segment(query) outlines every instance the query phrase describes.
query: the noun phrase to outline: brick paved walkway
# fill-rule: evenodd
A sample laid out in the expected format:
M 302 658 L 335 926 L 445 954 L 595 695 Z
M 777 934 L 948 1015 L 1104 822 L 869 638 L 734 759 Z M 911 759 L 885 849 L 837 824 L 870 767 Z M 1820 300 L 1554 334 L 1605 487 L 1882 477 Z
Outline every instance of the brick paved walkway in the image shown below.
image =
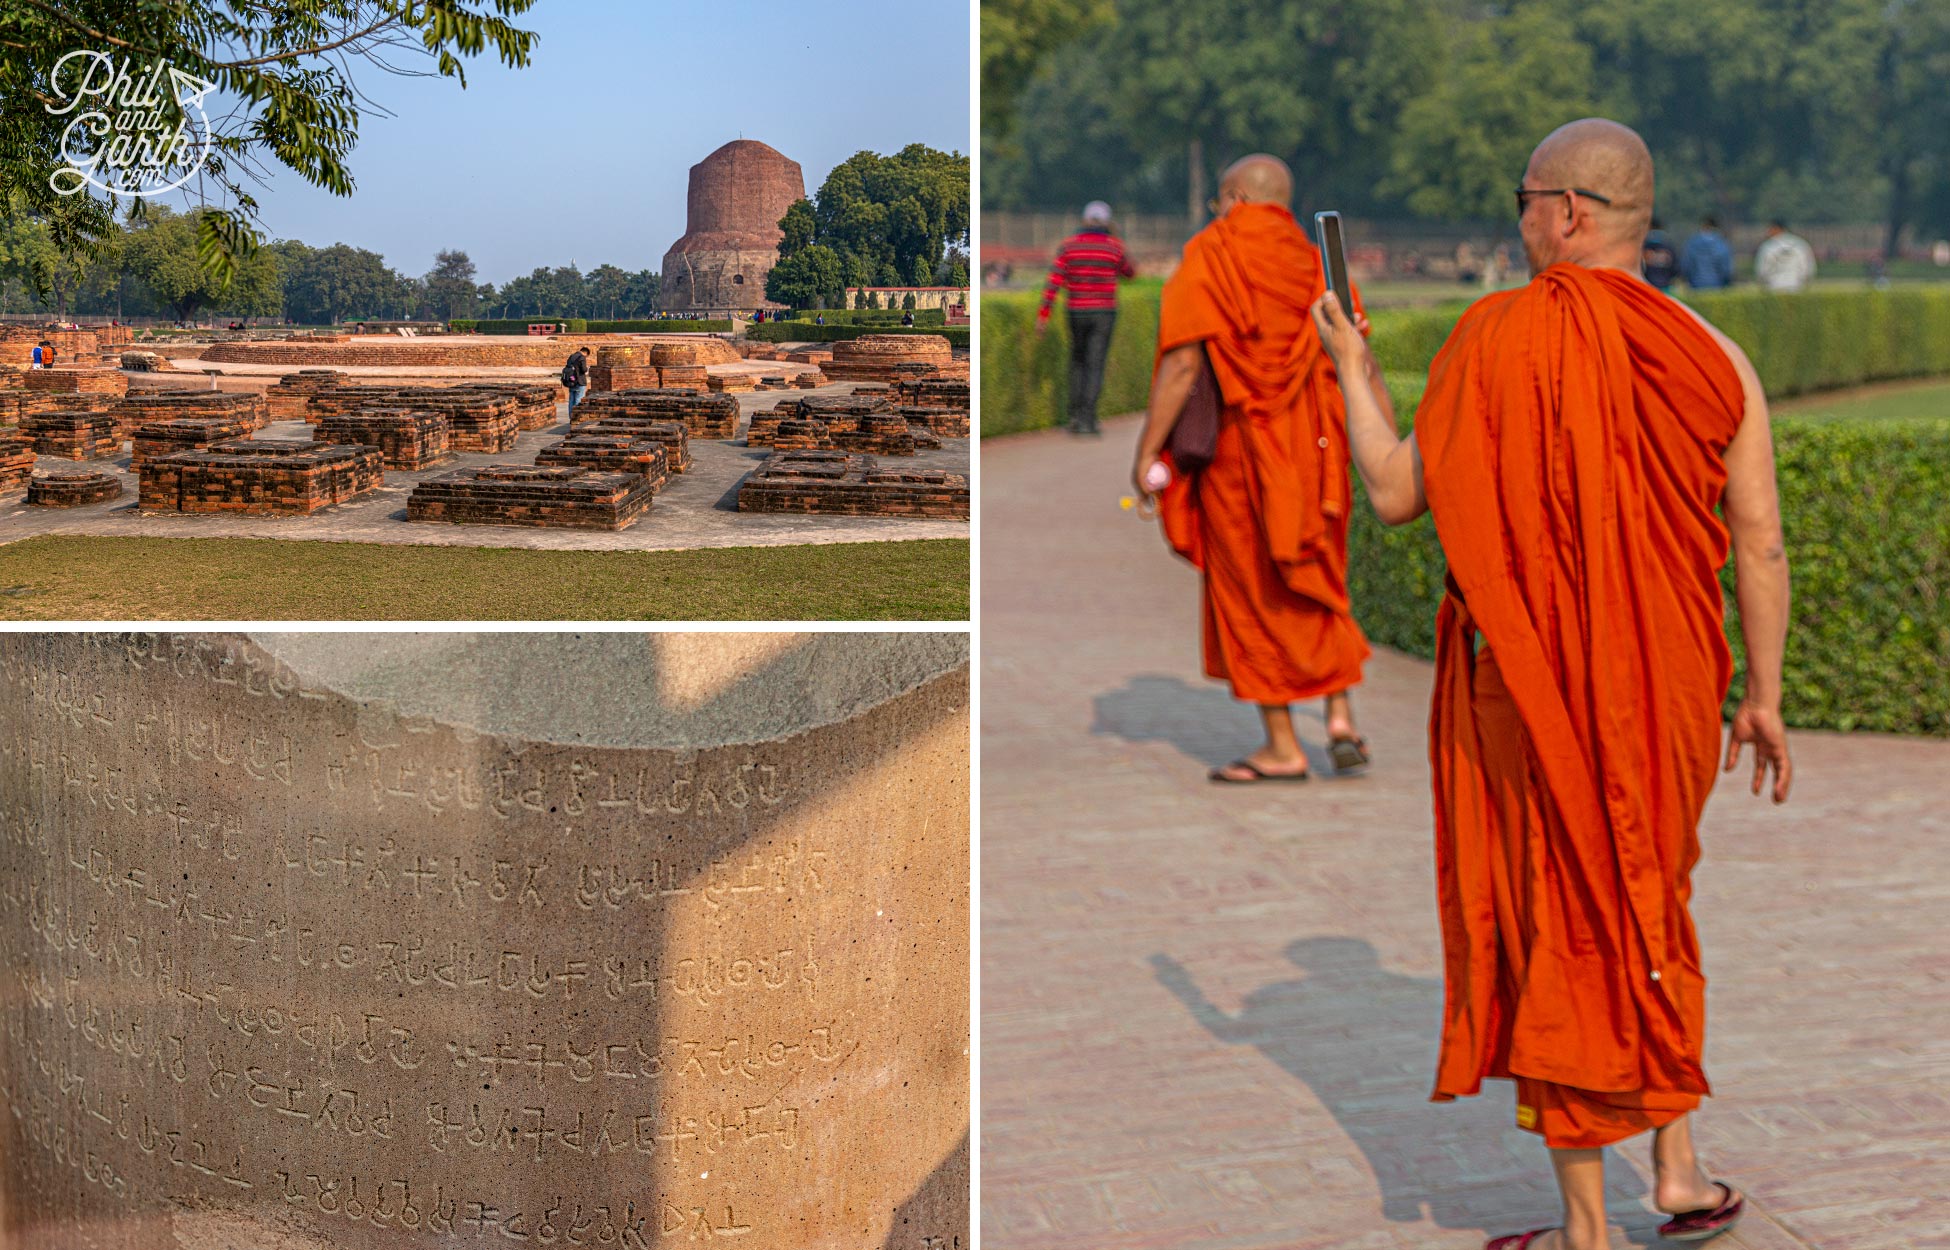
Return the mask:
M 1508 1085 L 1451 1105 L 1428 1104 L 1440 991 L 1425 740 L 1429 665 L 1378 652 L 1355 704 L 1378 761 L 1365 779 L 1328 781 L 1317 705 L 1301 723 L 1318 779 L 1303 787 L 1215 788 L 1202 774 L 1253 745 L 1256 717 L 1198 674 L 1195 574 L 1168 554 L 1153 527 L 1118 509 L 1136 427 L 1118 420 L 1101 443 L 1038 433 L 983 446 L 982 1222 L 987 1250 L 1090 1247 L 1324 1250 L 1478 1247 L 1485 1236 L 1546 1223 L 1557 1213 L 1542 1143 L 1514 1129 Z M 1796 795 L 1780 810 L 1727 784 L 1707 809 L 1695 908 L 1712 980 L 1707 1068 L 1719 1091 L 1695 1120 L 1706 1162 L 1755 1199 L 1729 1250 L 1916 1250 L 1950 1245 L 1950 742 L 1801 733 Z M 1643 1138 L 1609 1156 L 1615 1245 L 1658 1245 Z

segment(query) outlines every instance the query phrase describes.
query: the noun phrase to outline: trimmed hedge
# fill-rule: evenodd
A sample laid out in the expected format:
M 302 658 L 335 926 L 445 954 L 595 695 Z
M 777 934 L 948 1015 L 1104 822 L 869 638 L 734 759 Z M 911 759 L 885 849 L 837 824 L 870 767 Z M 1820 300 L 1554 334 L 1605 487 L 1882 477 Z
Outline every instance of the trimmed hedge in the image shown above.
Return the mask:
M 744 335 L 749 340 L 767 342 L 833 342 L 877 334 L 930 334 L 946 338 L 953 347 L 966 348 L 970 345 L 969 326 L 919 326 L 913 327 L 862 325 L 818 325 L 806 322 L 788 321 L 749 324 Z
M 1801 727 L 1950 736 L 1950 512 L 1938 502 L 1950 496 L 1950 415 L 1940 418 L 1801 419 L 1785 414 L 1774 421 L 1778 481 L 1793 587 L 1793 608 L 1783 680 L 1783 710 L 1789 724 Z M 1350 593 L 1362 627 L 1374 641 L 1427 659 L 1433 656 L 1433 628 L 1446 566 L 1429 516 L 1392 530 L 1376 521 L 1356 481 L 1357 504 L 1349 538 Z M 1726 707 L 1730 716 L 1744 690 L 1745 663 L 1734 596 L 1734 567 L 1731 559 L 1722 577 L 1736 668 Z M 1419 398 L 1420 379 L 1388 379 L 1398 399 Z
M 536 317 L 520 319 L 457 319 L 448 323 L 452 332 L 491 335 L 526 335 L 528 325 L 551 323 L 566 326 L 565 333 L 645 333 L 728 332 L 733 328 L 730 320 L 667 320 L 645 319 L 623 320 L 591 320 L 579 318 Z
M 1694 294 L 1687 301 L 1742 346 L 1754 364 L 1770 397 L 1779 397 L 1897 378 L 1950 374 L 1950 289 L 1941 286 L 1805 292 L 1786 296 L 1752 289 Z M 982 435 L 1056 426 L 1067 421 L 1067 329 L 1062 314 L 1052 317 L 1051 332 L 1038 340 L 1033 329 L 1038 293 L 1010 292 L 982 297 Z M 1133 282 L 1122 287 L 1118 324 L 1108 358 L 1102 404 L 1106 413 L 1141 410 L 1148 394 L 1161 282 Z M 1452 304 L 1430 309 L 1377 311 L 1374 315 L 1373 349 L 1385 372 L 1425 372 L 1467 304 Z
M 897 308 L 887 309 L 798 310 L 791 314 L 790 320 L 810 322 L 817 316 L 823 316 L 827 324 L 856 325 L 898 325 L 905 312 Z M 939 308 L 912 309 L 917 326 L 941 326 L 946 324 L 946 311 Z

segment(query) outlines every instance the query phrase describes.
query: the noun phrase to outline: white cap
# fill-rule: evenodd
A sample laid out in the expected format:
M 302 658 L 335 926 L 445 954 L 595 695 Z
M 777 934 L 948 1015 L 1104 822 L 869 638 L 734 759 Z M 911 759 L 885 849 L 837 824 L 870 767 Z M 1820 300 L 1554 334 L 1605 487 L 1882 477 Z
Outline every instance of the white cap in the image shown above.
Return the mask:
M 1085 205 L 1082 211 L 1082 219 L 1084 223 L 1098 225 L 1109 224 L 1112 218 L 1111 208 L 1106 202 L 1099 200 L 1094 200 Z

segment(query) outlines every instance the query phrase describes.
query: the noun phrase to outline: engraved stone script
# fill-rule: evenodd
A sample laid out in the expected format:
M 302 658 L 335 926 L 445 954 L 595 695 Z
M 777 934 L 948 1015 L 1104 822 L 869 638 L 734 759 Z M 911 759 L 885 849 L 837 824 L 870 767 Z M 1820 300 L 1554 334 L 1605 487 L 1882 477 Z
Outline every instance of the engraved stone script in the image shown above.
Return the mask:
M 605 1247 L 952 1247 L 968 1245 L 968 698 L 966 661 L 836 719 L 776 733 L 777 704 L 797 688 L 766 673 L 794 640 L 774 636 L 745 672 L 687 673 L 686 697 L 712 701 L 710 724 L 736 723 L 740 700 L 771 710 L 768 736 L 634 746 L 606 733 L 520 733 L 464 715 L 416 714 L 321 678 L 265 640 L 235 635 L 10 635 L 0 639 L 0 1247 L 567 1245 Z M 527 645 L 560 647 L 559 703 L 593 708 L 643 684 L 586 640 L 550 635 Z M 495 682 L 494 657 L 468 668 L 467 681 Z

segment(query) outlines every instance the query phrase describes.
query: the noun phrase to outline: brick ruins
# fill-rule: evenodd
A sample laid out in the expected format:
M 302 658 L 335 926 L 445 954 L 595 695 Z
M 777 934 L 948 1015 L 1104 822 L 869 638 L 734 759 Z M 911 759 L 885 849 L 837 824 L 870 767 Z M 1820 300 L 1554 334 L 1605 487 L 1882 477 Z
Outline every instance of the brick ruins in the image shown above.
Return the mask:
M 36 473 L 29 484 L 25 502 L 30 505 L 60 508 L 77 507 L 119 498 L 123 492 L 123 484 L 119 475 L 113 472 L 98 470 L 68 470 Z
M 135 431 L 130 468 L 137 472 L 152 459 L 181 451 L 206 449 L 214 444 L 247 438 L 252 431 L 241 422 L 227 417 L 196 416 L 172 418 L 148 422 Z
M 668 481 L 671 473 L 669 456 L 662 442 L 628 433 L 588 433 L 584 432 L 546 446 L 537 455 L 535 463 L 539 466 L 565 466 L 612 472 L 633 472 L 645 477 L 653 491 L 660 490 Z
M 865 453 L 908 456 L 923 448 L 939 448 L 939 440 L 926 430 L 913 427 L 898 413 L 881 412 L 842 418 L 843 424 L 832 424 L 818 419 L 789 417 L 779 420 L 771 436 L 771 445 L 779 450 L 828 449 Z
M 314 436 L 319 443 L 378 447 L 386 468 L 410 471 L 425 469 L 452 458 L 449 418 L 442 413 L 404 409 L 366 408 L 321 419 Z
M 408 520 L 416 521 L 619 530 L 632 525 L 651 506 L 653 490 L 647 478 L 635 472 L 607 472 L 567 466 L 495 466 L 455 470 L 416 484 L 408 500 Z
M 513 450 L 520 428 L 519 417 L 525 408 L 519 397 L 500 388 L 451 387 L 445 388 L 395 388 L 379 386 L 349 386 L 319 391 L 310 398 L 310 413 L 317 422 L 370 410 L 405 410 L 437 413 L 445 417 L 449 428 L 448 443 L 451 451 L 499 454 Z
M 148 423 L 178 418 L 215 417 L 233 421 L 252 432 L 264 428 L 271 421 L 271 405 L 263 395 L 252 393 L 218 392 L 152 392 L 131 395 L 109 406 L 106 411 L 115 418 L 124 434 L 131 436 Z
M 237 441 L 154 458 L 140 472 L 139 505 L 144 512 L 215 512 L 304 515 L 349 500 L 380 485 L 383 469 L 378 448 L 281 440 Z
M 78 461 L 111 458 L 119 453 L 123 439 L 115 420 L 104 413 L 44 413 L 22 416 L 20 432 L 32 439 L 34 448 L 39 455 Z
M 904 365 L 921 365 L 936 369 L 953 361 L 953 351 L 947 339 L 937 335 L 869 335 L 834 343 L 832 361 L 822 366 L 825 376 L 836 381 L 893 382 L 906 376 L 897 367 Z
M 970 396 L 968 380 L 933 376 L 899 382 L 895 388 L 896 402 L 903 406 L 957 410 L 966 413 L 970 411 Z
M 681 423 L 642 416 L 615 415 L 605 417 L 575 427 L 571 438 L 586 435 L 610 437 L 626 436 L 635 441 L 656 442 L 665 449 L 667 467 L 671 473 L 684 473 L 692 466 L 692 458 L 688 448 L 689 429 Z
M 613 416 L 637 416 L 684 423 L 693 439 L 730 439 L 736 436 L 740 410 L 734 397 L 683 389 L 661 388 L 632 390 L 592 394 L 577 406 L 571 422 L 575 426 Z
M 25 379 L 25 389 L 31 392 L 79 394 L 96 394 L 118 396 L 125 394 L 128 387 L 127 377 L 116 368 L 58 367 L 53 369 L 30 370 Z
M 689 170 L 686 233 L 672 245 L 663 260 L 658 308 L 665 311 L 705 311 L 777 307 L 765 299 L 766 276 L 777 260 L 777 246 L 783 235 L 777 223 L 794 202 L 806 197 L 801 166 L 762 142 L 741 139 L 723 145 Z
M 323 391 L 334 390 L 349 384 L 349 375 L 337 370 L 312 368 L 286 374 L 264 393 L 274 420 L 315 420 L 310 411 L 310 398 Z
M 886 470 L 871 457 L 839 451 L 777 451 L 743 480 L 738 493 L 738 510 L 752 512 L 968 519 L 971 504 L 966 476 L 937 470 Z
M 9 491 L 25 486 L 32 474 L 36 458 L 31 439 L 18 434 L 0 433 L 0 491 Z

